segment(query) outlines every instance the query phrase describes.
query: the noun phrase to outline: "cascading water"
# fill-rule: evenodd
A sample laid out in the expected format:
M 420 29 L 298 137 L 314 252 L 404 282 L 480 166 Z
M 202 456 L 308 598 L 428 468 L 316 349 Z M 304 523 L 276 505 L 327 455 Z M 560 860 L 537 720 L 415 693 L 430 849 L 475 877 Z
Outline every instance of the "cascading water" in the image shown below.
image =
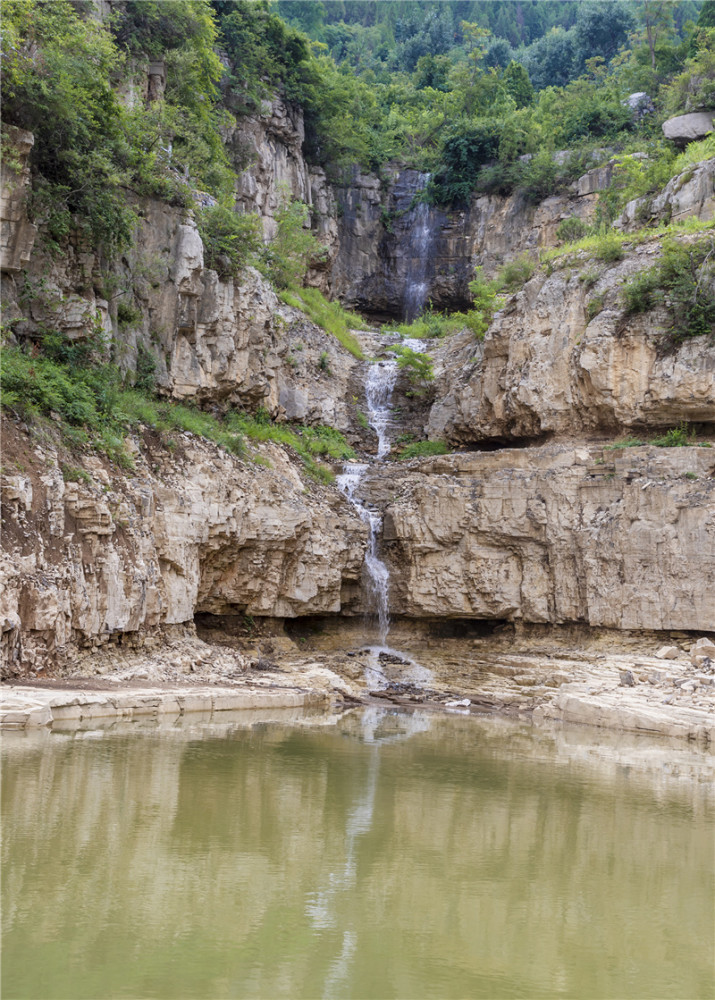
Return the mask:
M 362 502 L 356 494 L 370 466 L 366 463 L 352 463 L 345 464 L 343 473 L 337 477 L 337 484 L 368 527 L 368 544 L 365 560 L 367 594 L 376 613 L 378 622 L 379 646 L 370 647 L 374 655 L 375 663 L 367 672 L 366 678 L 369 684 L 379 687 L 384 685 L 385 677 L 376 665 L 380 654 L 396 654 L 386 645 L 389 628 L 389 569 L 379 555 L 379 538 L 382 526 L 382 517 L 378 512 Z M 396 357 L 371 364 L 366 381 L 367 420 L 378 437 L 377 461 L 381 463 L 390 450 L 391 399 L 398 372 L 398 362 Z M 423 351 L 425 344 L 417 339 L 405 339 L 401 344 L 415 351 Z M 413 663 L 414 680 L 429 680 L 428 673 Z
M 412 321 L 420 314 L 426 302 L 429 288 L 428 275 L 428 266 L 431 258 L 434 232 L 430 217 L 431 207 L 425 202 L 421 202 L 411 211 L 412 223 L 409 230 L 409 240 L 406 252 L 409 258 L 408 270 L 403 301 L 403 310 L 406 321 Z M 430 174 L 424 174 L 417 194 L 426 188 L 430 178 Z

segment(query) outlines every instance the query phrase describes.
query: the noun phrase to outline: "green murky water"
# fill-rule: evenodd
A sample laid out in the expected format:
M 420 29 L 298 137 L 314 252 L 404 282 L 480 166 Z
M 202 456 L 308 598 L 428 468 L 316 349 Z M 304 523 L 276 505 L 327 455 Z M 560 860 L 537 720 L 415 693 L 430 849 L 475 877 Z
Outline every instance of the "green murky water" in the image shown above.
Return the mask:
M 617 739 L 602 733 L 551 734 L 498 720 L 364 712 L 337 719 L 235 717 L 220 724 L 191 720 L 179 727 L 4 736 L 3 744 L 3 998 L 19 998 L 454 997 L 700 998 L 713 996 L 713 804 L 707 757 L 686 746 Z

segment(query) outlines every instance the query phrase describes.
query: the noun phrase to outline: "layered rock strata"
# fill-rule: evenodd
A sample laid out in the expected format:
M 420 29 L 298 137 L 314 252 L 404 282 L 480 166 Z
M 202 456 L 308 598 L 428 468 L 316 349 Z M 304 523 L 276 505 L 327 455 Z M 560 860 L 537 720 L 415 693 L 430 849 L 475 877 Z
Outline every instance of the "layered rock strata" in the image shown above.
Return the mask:
M 438 351 L 439 365 L 434 404 L 427 422 L 428 436 L 455 444 L 533 440 L 547 436 L 610 435 L 628 429 L 670 427 L 684 420 L 715 427 L 715 351 L 707 336 L 693 338 L 676 345 L 665 345 L 662 333 L 670 321 L 667 313 L 659 310 L 628 317 L 624 313 L 621 294 L 622 283 L 657 261 L 661 248 L 656 240 L 633 248 L 623 261 L 609 265 L 582 256 L 580 260 L 565 262 L 549 276 L 540 270 L 498 313 L 483 342 L 479 343 L 467 332 Z
M 715 629 L 715 458 L 710 448 L 659 449 L 646 447 L 620 450 L 554 445 L 545 447 L 448 456 L 425 461 L 393 479 L 384 520 L 384 552 L 391 569 L 393 612 L 413 617 L 468 617 L 554 623 L 579 622 L 618 629 Z
M 263 446 L 263 458 L 273 469 L 241 460 L 189 434 L 178 435 L 172 453 L 148 432 L 134 442 L 135 470 L 129 475 L 97 457 L 84 457 L 82 469 L 62 472 L 54 448 L 22 439 L 13 446 L 7 438 L 20 433 L 6 423 L 5 442 L 24 469 L 3 476 L 2 634 L 4 669 L 12 673 L 70 663 L 75 649 L 126 640 L 164 624 L 191 622 L 198 611 L 221 611 L 228 607 L 243 614 L 287 617 L 307 613 L 338 612 L 358 592 L 366 529 L 340 494 L 314 485 L 309 490 L 279 447 Z

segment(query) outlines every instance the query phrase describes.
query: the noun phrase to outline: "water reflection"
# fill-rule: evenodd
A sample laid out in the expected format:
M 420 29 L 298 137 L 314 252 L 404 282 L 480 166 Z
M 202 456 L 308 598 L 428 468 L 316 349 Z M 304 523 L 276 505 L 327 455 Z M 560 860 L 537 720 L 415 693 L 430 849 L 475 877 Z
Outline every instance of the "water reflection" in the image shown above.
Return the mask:
M 548 733 L 504 722 L 370 710 L 335 719 L 190 724 L 182 728 L 74 733 L 3 739 L 3 997 L 412 997 L 451 996 L 708 997 L 712 995 L 713 929 L 712 760 L 685 745 L 592 734 Z

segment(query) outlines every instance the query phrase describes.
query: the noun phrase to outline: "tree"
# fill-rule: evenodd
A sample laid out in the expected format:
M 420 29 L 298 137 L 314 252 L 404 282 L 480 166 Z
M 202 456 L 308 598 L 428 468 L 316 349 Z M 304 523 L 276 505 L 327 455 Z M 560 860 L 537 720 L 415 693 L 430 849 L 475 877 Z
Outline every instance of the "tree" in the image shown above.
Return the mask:
M 650 53 L 652 70 L 656 71 L 656 42 L 671 33 L 674 29 L 673 6 L 670 0 L 643 0 L 642 6 L 639 11 L 639 17 L 645 29 L 646 37 Z
M 697 24 L 698 28 L 715 27 L 715 0 L 704 0 L 698 17 Z
M 635 27 L 635 20 L 631 9 L 621 0 L 591 0 L 591 2 L 579 3 L 576 22 L 573 29 L 576 48 L 576 57 L 579 64 L 584 65 L 587 59 L 599 55 L 607 62 L 617 53 L 620 46 L 626 42 L 630 31 Z
M 504 72 L 503 81 L 505 88 L 516 104 L 517 109 L 526 107 L 532 103 L 534 95 L 534 90 L 526 70 L 521 64 L 512 60 Z

